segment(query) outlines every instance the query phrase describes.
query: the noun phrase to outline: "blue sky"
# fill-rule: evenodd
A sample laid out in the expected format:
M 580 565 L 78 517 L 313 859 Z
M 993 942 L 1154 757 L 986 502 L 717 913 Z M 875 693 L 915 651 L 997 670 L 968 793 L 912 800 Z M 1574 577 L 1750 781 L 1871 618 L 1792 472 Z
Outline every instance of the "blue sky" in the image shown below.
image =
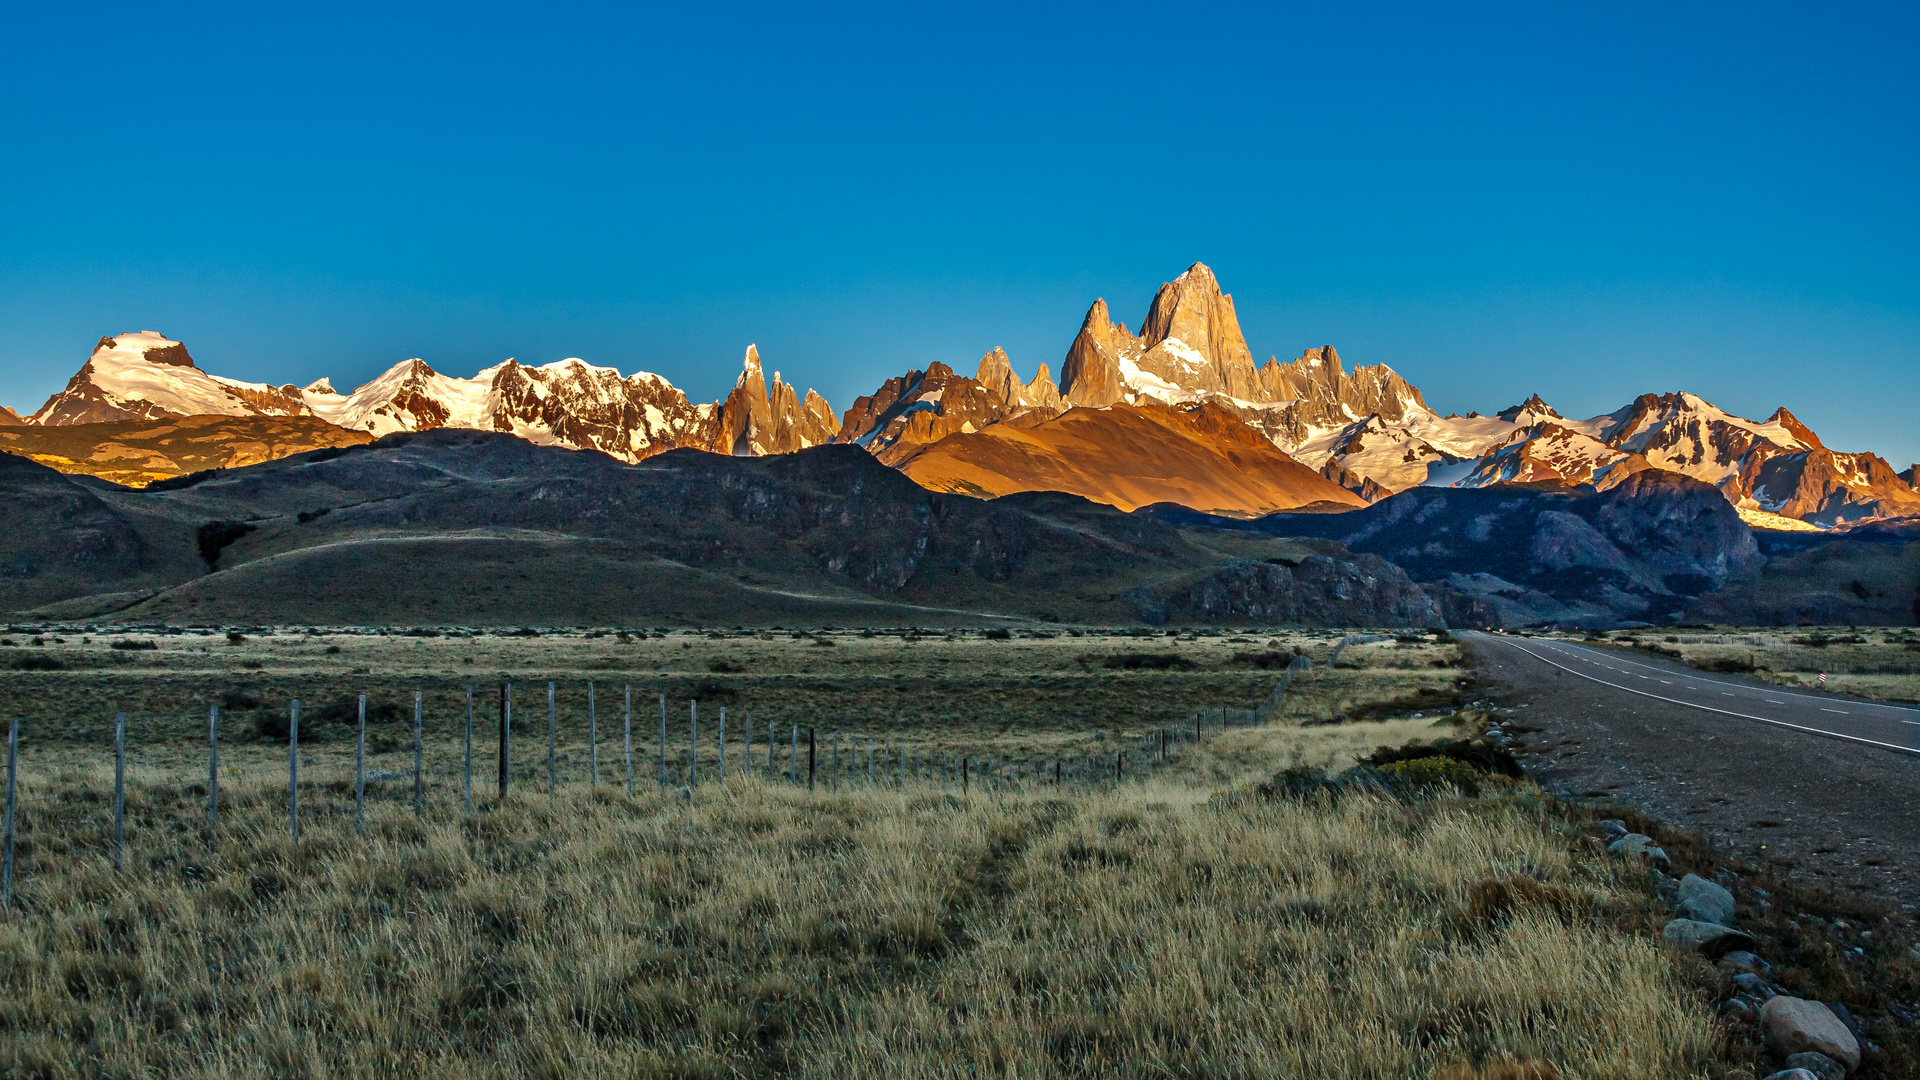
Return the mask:
M 1837 447 L 1920 461 L 1920 17 L 1912 5 L 1440 5 L 855 7 L 334 5 L 20 7 L 0 49 L 0 402 L 28 412 L 64 383 L 100 335 L 151 328 L 181 339 L 208 370 L 254 380 L 359 382 L 407 356 L 462 375 L 510 355 L 534 364 L 568 356 L 665 374 L 699 400 L 723 394 L 749 341 L 793 382 L 820 388 L 839 410 L 890 375 L 940 359 L 968 371 L 987 348 L 1004 345 L 1022 374 L 1059 362 L 1095 295 L 1135 327 L 1156 285 L 1202 259 L 1232 293 L 1256 357 L 1332 342 L 1350 363 L 1389 362 L 1443 410 L 1498 409 L 1536 390 L 1570 416 L 1610 411 L 1640 392 L 1687 389 L 1750 416 L 1787 404 Z

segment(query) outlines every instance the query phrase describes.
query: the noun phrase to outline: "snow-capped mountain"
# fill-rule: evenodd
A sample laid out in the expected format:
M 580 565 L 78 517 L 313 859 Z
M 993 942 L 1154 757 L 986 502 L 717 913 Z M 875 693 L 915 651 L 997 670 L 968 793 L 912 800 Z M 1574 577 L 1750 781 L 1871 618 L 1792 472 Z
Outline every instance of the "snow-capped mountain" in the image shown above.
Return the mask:
M 405 361 L 344 397 L 322 381 L 301 392 L 313 413 L 343 427 L 380 434 L 441 427 L 470 428 L 511 433 L 536 443 L 598 450 L 632 462 L 678 446 L 745 456 L 785 453 L 830 441 L 839 428 L 826 402 L 810 389 L 803 400 L 776 372 L 770 393 L 755 346 L 748 347 L 736 387 L 722 403 L 694 404 L 664 377 L 644 371 L 628 376 L 574 357 L 539 366 L 526 366 L 510 359 L 465 379 L 441 375 L 419 359 Z
M 208 374 L 196 366 L 183 344 L 151 330 L 102 338 L 87 361 L 65 387 L 27 419 L 32 424 L 61 425 L 195 415 L 258 416 L 295 416 L 308 411 L 296 389 L 242 382 Z
M 1303 464 L 1371 501 L 1414 486 L 1482 487 L 1502 483 L 1551 482 L 1609 488 L 1648 468 L 1677 472 L 1717 486 L 1751 523 L 1772 527 L 1797 521 L 1828 525 L 1875 518 L 1920 516 L 1915 467 L 1903 476 L 1875 454 L 1835 452 L 1783 407 L 1762 423 L 1731 415 L 1692 393 L 1642 396 L 1614 413 L 1585 420 L 1565 419 L 1537 396 L 1493 415 L 1439 415 L 1427 406 L 1418 389 L 1383 364 L 1346 371 L 1332 345 L 1310 350 L 1286 365 L 1273 358 L 1255 370 L 1229 297 L 1206 265 L 1197 263 L 1157 291 L 1138 336 L 1111 320 L 1105 300 L 1094 301 L 1062 367 L 1061 394 L 1072 405 L 1097 408 L 1146 400 L 1189 406 L 1206 401 L 1226 408 Z
M 442 374 L 417 357 L 398 364 L 345 395 L 323 378 L 303 388 L 247 383 L 208 374 L 196 367 L 182 344 L 150 330 L 104 339 L 64 390 L 24 422 L 49 426 L 190 416 L 314 416 L 342 428 L 375 436 L 445 427 L 509 432 L 537 443 L 598 450 L 631 462 L 679 446 L 748 455 L 787 452 L 831 441 L 839 426 L 826 402 L 810 389 L 803 398 L 776 373 L 770 392 L 755 347 L 748 347 L 739 381 L 725 402 L 694 404 L 664 377 L 643 371 L 630 376 L 574 358 L 534 367 L 510 359 L 465 378 Z
M 344 395 L 324 378 L 302 388 L 241 382 L 202 372 L 181 343 L 149 330 L 103 339 L 65 389 L 27 419 L 0 409 L 0 424 L 63 425 L 190 416 L 314 417 L 351 432 L 374 435 L 448 427 L 513 433 L 533 442 L 597 450 L 631 462 L 680 446 L 736 455 L 781 454 L 836 441 L 860 445 L 897 468 L 918 457 L 920 470 L 988 488 L 975 474 L 996 476 L 994 490 L 1023 490 L 1022 467 L 1036 484 L 1070 472 L 1084 493 L 1119 492 L 1148 471 L 1166 481 L 1190 459 L 1212 462 L 1193 488 L 1220 507 L 1266 505 L 1253 498 L 1228 499 L 1243 442 L 1243 427 L 1316 475 L 1370 503 L 1411 488 L 1558 482 L 1609 490 L 1648 468 L 1681 473 L 1717 487 L 1751 524 L 1771 527 L 1828 526 L 1877 518 L 1920 517 L 1919 466 L 1900 473 L 1877 455 L 1833 451 L 1784 407 L 1762 422 L 1731 415 L 1692 393 L 1645 394 L 1613 413 L 1582 420 L 1562 416 L 1536 395 L 1494 414 L 1438 415 L 1417 388 L 1384 363 L 1347 370 L 1333 345 L 1307 349 L 1295 360 L 1255 365 L 1230 297 L 1207 266 L 1198 262 L 1157 290 L 1135 334 L 1095 299 L 1063 361 L 1057 388 L 1045 363 L 1027 383 L 998 347 L 983 355 L 972 378 L 938 362 L 889 380 L 838 417 L 821 395 L 766 376 L 756 347 L 748 346 L 738 380 L 722 401 L 696 404 L 659 374 L 621 372 L 573 358 L 533 367 L 508 359 L 468 377 L 445 375 L 419 359 L 406 360 Z M 1108 431 L 1092 416 L 1039 430 L 1071 410 L 1173 409 L 1187 418 L 1117 416 Z M 1128 447 L 1099 476 L 1102 445 Z M 1164 438 L 1164 457 L 1126 440 Z M 1273 489 L 1314 494 L 1295 478 Z M 935 443 L 958 437 L 940 456 L 922 454 Z

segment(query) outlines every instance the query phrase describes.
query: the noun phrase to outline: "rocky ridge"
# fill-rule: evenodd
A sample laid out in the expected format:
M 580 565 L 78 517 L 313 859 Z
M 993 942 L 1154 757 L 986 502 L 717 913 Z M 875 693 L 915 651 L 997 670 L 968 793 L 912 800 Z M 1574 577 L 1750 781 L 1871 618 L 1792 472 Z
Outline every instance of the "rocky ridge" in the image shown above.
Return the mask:
M 784 454 L 831 441 L 840 427 L 827 401 L 810 389 L 802 396 L 776 373 L 769 387 L 756 348 L 749 345 L 735 389 L 721 403 L 695 404 L 663 377 L 642 371 L 629 376 L 573 358 L 535 367 L 508 360 L 466 378 L 444 375 L 419 358 L 403 361 L 345 395 L 324 378 L 303 388 L 246 383 L 211 375 L 198 368 L 182 344 L 150 330 L 103 339 L 70 383 L 23 423 L 50 428 L 138 421 L 158 422 L 200 416 L 243 418 L 308 417 L 372 438 L 396 432 L 462 428 L 511 433 L 539 444 L 598 450 L 629 462 L 681 446 L 739 455 Z
M 1608 489 L 1649 468 L 1679 473 L 1715 486 L 1752 526 L 1774 529 L 1817 529 L 1920 516 L 1915 468 L 1900 474 L 1875 454 L 1834 451 L 1784 407 L 1760 423 L 1731 415 L 1691 393 L 1645 394 L 1611 414 L 1580 420 L 1564 417 L 1537 396 L 1494 414 L 1438 415 L 1410 382 L 1384 364 L 1348 369 L 1333 345 L 1305 349 L 1295 360 L 1255 365 L 1230 296 L 1207 265 L 1196 263 L 1155 291 L 1137 334 L 1113 319 L 1104 299 L 1095 299 L 1065 357 L 1057 387 L 1044 363 L 1031 382 L 1022 381 L 1001 348 L 987 352 L 970 378 L 939 362 L 888 380 L 837 418 L 824 397 L 766 377 L 756 348 L 749 345 L 734 389 L 721 401 L 698 405 L 658 374 L 622 374 L 575 358 L 535 367 L 508 360 L 465 379 L 443 375 L 419 359 L 405 361 L 344 396 L 323 379 L 303 388 L 237 382 L 201 372 L 181 344 L 150 331 L 103 339 L 77 375 L 25 423 L 58 426 L 211 414 L 231 417 L 310 416 L 368 435 L 449 427 L 513 433 L 537 443 L 598 450 L 630 463 L 678 446 L 744 456 L 788 453 L 833 441 L 863 446 L 888 464 L 932 466 L 921 450 L 953 437 L 939 475 L 970 484 L 969 471 L 997 476 L 981 490 L 1031 490 L 1063 470 L 1085 477 L 1087 462 L 1038 464 L 1027 480 L 1005 475 L 1003 459 L 968 467 L 957 455 L 976 451 L 1000 459 L 1017 439 L 974 439 L 995 426 L 1031 430 L 1072 408 L 1096 413 L 1117 406 L 1215 410 L 1201 426 L 1239 446 L 1238 424 L 1337 487 L 1370 503 L 1412 488 L 1552 483 Z M 1131 482 L 1118 460 L 1106 480 L 1077 487 L 1095 497 Z M 1224 509 L 1246 501 L 1215 490 L 1209 508 Z M 1180 443 L 1188 434 L 1162 425 L 1161 434 Z

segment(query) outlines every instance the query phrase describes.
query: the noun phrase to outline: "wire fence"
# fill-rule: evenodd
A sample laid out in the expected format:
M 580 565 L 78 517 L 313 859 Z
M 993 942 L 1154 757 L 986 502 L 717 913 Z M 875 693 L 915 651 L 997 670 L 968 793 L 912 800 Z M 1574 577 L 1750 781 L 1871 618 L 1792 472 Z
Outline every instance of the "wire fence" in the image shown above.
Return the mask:
M 636 695 L 631 685 L 623 686 L 603 740 L 598 686 L 585 684 L 585 772 L 589 788 L 617 787 L 630 798 L 637 783 L 694 796 L 703 786 L 725 789 L 730 777 L 837 791 L 875 789 L 995 795 L 1049 789 L 1080 794 L 1144 778 L 1184 748 L 1226 729 L 1265 725 L 1278 714 L 1293 676 L 1317 665 L 1297 655 L 1268 697 L 1255 709 L 1218 706 L 1194 710 L 1183 722 L 1141 732 L 1114 749 L 1040 757 L 852 731 L 769 721 L 762 732 L 748 709 L 731 722 L 725 706 L 702 713 L 700 701 L 691 701 L 685 719 L 672 717 L 666 693 Z M 475 684 L 465 687 L 457 778 L 461 814 L 476 813 L 490 785 L 497 800 L 533 784 L 555 800 L 564 781 L 579 784 L 574 754 L 561 752 L 560 684 L 546 682 L 543 711 L 536 696 L 532 719 L 516 703 L 516 685 L 507 681 L 483 694 Z M 429 761 L 424 734 L 425 694 L 411 694 L 411 769 L 368 770 L 368 695 L 358 695 L 351 763 L 352 810 L 356 832 L 365 837 L 369 790 L 377 800 L 393 781 L 406 782 L 413 814 L 422 818 L 449 781 L 446 762 Z M 345 785 L 312 776 L 316 765 L 346 766 L 335 754 L 318 757 L 301 745 L 301 702 L 286 705 L 286 817 L 288 834 L 298 840 L 304 816 L 341 814 L 338 801 L 324 801 Z M 18 792 L 19 718 L 8 721 L 3 847 L 0 851 L 0 910 L 12 908 Z M 210 855 L 219 851 L 222 786 L 220 705 L 213 705 L 207 719 L 204 846 Z M 112 866 L 124 873 L 126 860 L 127 717 L 114 716 Z M 514 751 L 516 727 L 545 720 L 545 754 L 532 761 Z M 1388 638 L 1356 635 L 1339 640 L 1325 666 L 1334 667 L 1346 647 Z M 614 739 L 607 766 L 601 758 L 604 739 Z M 476 794 L 476 768 L 484 771 Z

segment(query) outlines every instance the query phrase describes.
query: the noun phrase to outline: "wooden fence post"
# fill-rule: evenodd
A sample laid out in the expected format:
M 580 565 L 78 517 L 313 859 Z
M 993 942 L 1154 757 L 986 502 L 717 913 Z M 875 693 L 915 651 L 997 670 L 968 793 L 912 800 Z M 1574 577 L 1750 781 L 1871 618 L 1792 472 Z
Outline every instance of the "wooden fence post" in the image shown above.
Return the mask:
M 218 705 L 210 706 L 209 737 L 208 849 L 209 856 L 217 853 L 218 782 L 219 777 L 218 756 Z
M 588 686 L 589 694 L 589 759 L 591 776 L 590 781 L 590 788 L 597 789 L 598 779 L 597 752 L 597 721 L 594 683 L 590 681 Z
M 726 710 L 724 706 L 720 709 L 718 735 L 719 753 L 718 782 L 724 785 L 726 778 L 726 759 L 727 755 L 726 732 Z
M 809 770 L 808 791 L 814 790 L 815 782 L 816 750 L 816 736 L 815 729 L 811 727 L 808 729 L 809 739 Z
M 697 700 L 691 702 L 690 723 L 690 747 L 689 778 L 689 789 L 697 788 L 698 781 L 697 764 Z
M 503 683 L 501 689 L 498 746 L 498 798 L 505 799 L 509 793 L 510 781 L 511 698 L 511 683 Z
M 867 778 L 869 782 L 869 787 L 874 786 L 874 740 L 870 736 L 867 757 Z
M 365 836 L 364 810 L 364 769 L 366 722 L 366 695 L 362 694 L 358 700 L 358 720 L 356 754 L 356 768 L 355 785 L 356 827 L 358 835 Z
M 632 794 L 633 764 L 632 759 L 632 693 L 631 684 L 625 686 L 624 756 L 625 760 L 625 793 L 629 798 Z
M 0 854 L 0 910 L 10 910 L 14 859 L 16 788 L 16 767 L 19 719 L 10 717 L 8 731 L 4 828 L 4 850 Z
M 550 804 L 557 796 L 557 763 L 556 750 L 557 730 L 556 683 L 549 681 L 549 733 L 548 758 L 549 788 Z
M 769 733 L 767 745 L 767 778 L 769 782 L 776 779 L 775 764 L 776 729 L 775 722 L 769 721 Z
M 463 799 L 465 812 L 470 815 L 473 811 L 472 778 L 473 710 L 474 686 L 470 683 L 466 690 L 466 713 L 464 737 Z
M 424 818 L 423 749 L 422 717 L 423 707 L 423 695 L 421 691 L 414 691 L 414 755 L 413 778 L 415 811 L 417 818 Z
M 113 869 L 116 874 L 123 872 L 124 826 L 124 726 L 124 712 L 116 715 L 114 739 L 115 757 L 115 784 L 113 818 Z
M 298 811 L 298 731 L 299 704 L 296 698 L 291 702 L 289 744 L 289 812 L 290 836 L 297 841 L 299 832 Z
M 830 776 L 832 777 L 831 786 L 833 790 L 839 790 L 838 781 L 840 777 L 839 754 L 839 732 L 835 729 L 830 736 L 832 745 L 831 754 Z
M 791 742 L 790 747 L 789 778 L 790 784 L 797 784 L 797 767 L 798 727 L 796 723 L 792 728 Z
M 665 696 L 663 692 L 659 695 L 660 715 L 660 722 L 659 745 L 660 750 L 659 771 L 659 784 L 663 789 L 668 785 L 667 768 L 667 712 Z

